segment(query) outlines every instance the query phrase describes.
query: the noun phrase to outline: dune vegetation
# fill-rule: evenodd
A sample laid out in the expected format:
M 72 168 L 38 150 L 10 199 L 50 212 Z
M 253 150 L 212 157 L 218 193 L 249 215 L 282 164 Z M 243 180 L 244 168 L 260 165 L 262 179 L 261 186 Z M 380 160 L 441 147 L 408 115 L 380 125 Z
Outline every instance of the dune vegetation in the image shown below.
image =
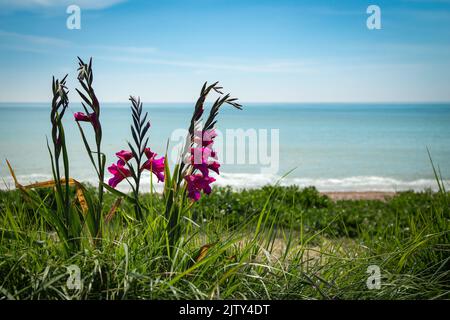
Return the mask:
M 53 100 L 49 112 L 52 129 L 47 145 L 54 180 L 24 186 L 15 177 L 14 164 L 7 162 L 15 183 L 15 190 L 0 191 L 0 299 L 446 299 L 450 298 L 450 196 L 432 162 L 429 170 L 434 170 L 439 191 L 403 192 L 384 200 L 346 200 L 334 201 L 314 188 L 282 187 L 277 184 L 258 189 L 240 190 L 212 187 L 215 180 L 210 173 L 221 174 L 214 150 L 215 126 L 221 107 L 243 108 L 234 97 L 223 93 L 218 83 L 203 86 L 191 119 L 186 119 L 189 130 L 184 151 L 175 167 L 170 168 L 166 155 L 160 156 L 151 151 L 151 132 L 148 115 L 144 112 L 139 98 L 131 97 L 131 138 L 125 150 L 118 150 L 116 161 L 109 165 L 102 149 L 101 106 L 93 88 L 92 60 L 85 64 L 80 58 L 78 74 L 83 110 L 74 114 L 74 125 L 79 127 L 80 135 L 99 182 L 96 186 L 83 184 L 70 175 L 69 142 L 65 140 L 62 120 L 69 105 L 65 78 L 52 81 Z M 151 173 L 151 184 L 164 184 L 163 194 L 139 188 L 145 170 Z M 204 103 L 210 92 L 219 94 L 206 116 Z M 129 185 L 131 193 L 123 193 L 116 188 L 120 183 Z M 113 176 L 106 182 L 106 170 Z

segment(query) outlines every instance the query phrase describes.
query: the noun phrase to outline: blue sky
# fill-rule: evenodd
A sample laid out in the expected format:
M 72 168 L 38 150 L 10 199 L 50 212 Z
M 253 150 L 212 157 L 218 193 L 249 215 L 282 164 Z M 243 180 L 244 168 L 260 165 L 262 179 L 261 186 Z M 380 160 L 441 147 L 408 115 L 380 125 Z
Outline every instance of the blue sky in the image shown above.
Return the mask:
M 77 64 L 76 56 L 94 58 L 95 86 L 98 96 L 105 102 L 125 102 L 130 94 L 141 96 L 144 101 L 194 101 L 204 81 L 220 81 L 225 88 L 243 101 L 266 102 L 397 102 L 450 101 L 450 0 L 345 1 L 231 0 L 100 0 L 96 1 L 0 0 L 0 101 L 44 102 L 50 100 L 50 84 L 52 75 L 60 77 L 69 72 L 69 84 L 72 88 L 71 100 L 78 101 L 74 91 Z M 382 30 L 368 30 L 366 26 L 366 9 L 371 3 L 381 7 Z M 78 4 L 81 9 L 81 30 L 66 29 L 67 9 L 68 4 Z

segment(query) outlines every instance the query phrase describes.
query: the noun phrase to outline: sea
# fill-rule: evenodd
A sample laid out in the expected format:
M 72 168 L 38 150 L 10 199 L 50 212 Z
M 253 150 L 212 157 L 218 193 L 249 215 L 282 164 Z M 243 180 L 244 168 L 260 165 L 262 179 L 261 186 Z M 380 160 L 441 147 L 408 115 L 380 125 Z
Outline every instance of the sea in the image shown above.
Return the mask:
M 393 191 L 438 189 L 428 152 L 445 184 L 450 185 L 450 104 L 348 103 L 243 103 L 243 111 L 226 105 L 221 109 L 216 126 L 219 134 L 216 147 L 222 164 L 214 185 L 231 187 L 235 189 L 254 188 L 277 183 L 283 185 L 314 186 L 320 191 Z M 50 103 L 0 103 L 0 189 L 15 188 L 6 163 L 8 158 L 20 183 L 25 184 L 52 179 L 50 159 L 46 144 L 46 137 L 50 138 Z M 160 155 L 167 154 L 172 166 L 177 158 L 177 151 L 183 140 L 182 136 L 189 124 L 194 103 L 144 103 L 144 112 L 148 112 L 151 125 L 149 132 L 149 147 Z M 109 165 L 117 160 L 115 152 L 127 148 L 127 142 L 132 140 L 130 129 L 131 120 L 130 105 L 126 103 L 106 103 L 101 106 L 101 120 L 103 131 L 103 149 Z M 71 103 L 64 120 L 64 125 L 69 153 L 71 177 L 84 182 L 97 183 L 95 172 L 89 161 L 77 126 L 73 119 L 73 112 L 83 111 L 79 103 Z M 83 129 L 92 142 L 92 129 L 89 123 L 83 123 Z M 143 180 L 142 190 L 150 190 L 150 179 L 148 173 Z M 121 188 L 125 190 L 128 184 L 123 183 Z M 162 186 L 156 184 L 155 189 L 160 190 Z M 107 172 L 106 181 L 111 176 Z M 206 107 L 205 116 L 209 113 Z

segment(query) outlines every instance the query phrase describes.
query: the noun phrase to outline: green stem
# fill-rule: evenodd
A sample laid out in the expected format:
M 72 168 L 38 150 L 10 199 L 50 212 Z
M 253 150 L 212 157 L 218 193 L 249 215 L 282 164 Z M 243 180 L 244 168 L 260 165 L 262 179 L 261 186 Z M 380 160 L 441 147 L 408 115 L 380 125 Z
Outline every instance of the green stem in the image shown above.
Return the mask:
M 98 212 L 96 213 L 97 217 L 96 225 L 97 229 L 96 232 L 96 236 L 97 238 L 101 238 L 102 234 L 101 227 L 101 223 L 103 208 L 103 197 L 104 189 L 103 185 L 104 177 L 104 164 L 102 163 L 100 141 L 97 145 L 97 155 L 99 172 L 98 199 Z

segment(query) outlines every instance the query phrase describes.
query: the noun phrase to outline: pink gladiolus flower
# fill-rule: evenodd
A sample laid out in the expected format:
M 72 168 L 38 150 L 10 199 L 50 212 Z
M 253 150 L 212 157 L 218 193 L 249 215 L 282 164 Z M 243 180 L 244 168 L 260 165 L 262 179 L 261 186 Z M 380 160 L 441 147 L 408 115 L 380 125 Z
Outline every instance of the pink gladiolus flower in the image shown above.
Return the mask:
M 111 165 L 107 170 L 114 175 L 109 181 L 110 186 L 115 187 L 120 183 L 123 179 L 131 176 L 131 171 L 125 167 L 128 161 L 134 158 L 133 153 L 129 151 L 125 150 L 120 151 L 115 154 L 119 159 L 116 164 Z M 157 176 L 159 182 L 164 182 L 164 171 L 165 167 L 164 165 L 165 157 L 163 157 L 156 159 L 157 154 L 152 152 L 149 147 L 144 150 L 144 151 L 148 159 L 140 168 L 141 171 L 145 170 L 149 170 Z
M 145 148 L 144 152 L 148 159 L 150 159 L 156 157 L 157 154 L 153 152 L 152 152 L 150 148 Z
M 211 189 L 210 184 L 215 181 L 215 179 L 211 177 L 206 176 L 206 177 L 201 174 L 192 174 L 194 175 L 189 175 L 185 176 L 185 179 L 187 183 L 188 195 L 188 197 L 192 199 L 193 201 L 197 201 L 200 199 L 201 195 L 201 191 L 208 195 L 211 193 Z
M 219 174 L 219 169 L 220 165 L 219 162 L 215 161 L 211 162 L 213 163 L 208 164 L 208 169 L 213 171 L 217 174 Z
M 98 127 L 98 123 L 96 115 L 94 113 L 86 114 L 82 112 L 77 112 L 73 114 L 76 121 L 89 122 L 90 122 L 93 124 L 94 128 L 96 128 Z
M 217 157 L 216 152 L 211 149 L 207 147 L 198 147 L 196 148 L 191 148 L 191 159 L 190 159 L 192 164 L 201 164 L 208 163 L 210 157 L 215 159 Z
M 157 176 L 158 182 L 164 182 L 164 171 L 165 167 L 164 163 L 165 161 L 165 157 L 162 157 L 158 159 L 156 159 L 157 154 L 151 151 L 150 148 L 146 148 L 144 151 L 148 159 L 142 166 L 141 170 L 148 170 L 152 172 Z
M 217 159 L 217 154 L 212 148 L 214 141 L 214 139 L 217 135 L 214 129 L 211 130 L 203 131 L 195 131 L 194 137 L 194 141 L 198 147 L 191 148 L 191 154 L 189 157 L 190 162 L 195 170 L 199 170 L 202 174 L 193 174 L 185 176 L 185 178 L 187 185 L 188 197 L 197 202 L 200 199 L 202 190 L 205 194 L 210 194 L 211 190 L 210 184 L 216 180 L 209 176 L 209 169 L 219 174 L 219 170 L 220 164 L 216 161 L 210 159 Z
M 133 158 L 133 155 L 131 151 L 122 150 L 118 152 L 117 151 L 116 155 L 119 159 L 118 164 L 119 162 L 122 166 L 131 159 Z
M 211 161 L 210 158 L 216 158 L 216 154 L 212 149 L 205 147 L 200 148 L 191 148 L 191 163 L 195 169 L 197 169 L 202 172 L 203 176 L 209 176 L 209 169 L 219 174 L 219 170 L 220 164 L 216 161 Z
M 221 165 L 211 163 L 209 158 L 216 158 L 216 153 L 211 148 L 213 143 L 214 143 L 213 139 L 217 136 L 214 129 L 210 130 L 204 131 L 195 131 L 194 138 L 194 142 L 199 146 L 191 149 L 191 155 L 189 159 L 194 168 L 200 170 L 204 176 L 208 176 L 208 171 L 210 164 L 212 170 L 218 173 L 218 167 Z
M 115 188 L 120 182 L 126 178 L 131 176 L 131 172 L 122 165 L 118 163 L 119 164 L 112 164 L 109 168 L 108 166 L 108 170 L 112 175 L 113 173 L 113 177 L 109 179 L 108 183 L 111 187 Z
M 213 161 L 211 162 L 199 164 L 193 164 L 194 169 L 198 169 L 202 174 L 202 175 L 206 177 L 209 176 L 209 170 L 211 170 L 215 172 L 216 174 L 220 174 L 219 173 L 220 164 L 216 161 Z
M 214 139 L 217 135 L 214 128 L 210 130 L 204 131 L 195 131 L 194 136 L 194 142 L 203 147 L 207 147 L 211 148 L 213 143 L 214 143 Z
M 89 115 L 87 115 L 82 112 L 76 112 L 74 115 L 75 120 L 78 121 L 83 121 L 90 122 L 90 118 Z

